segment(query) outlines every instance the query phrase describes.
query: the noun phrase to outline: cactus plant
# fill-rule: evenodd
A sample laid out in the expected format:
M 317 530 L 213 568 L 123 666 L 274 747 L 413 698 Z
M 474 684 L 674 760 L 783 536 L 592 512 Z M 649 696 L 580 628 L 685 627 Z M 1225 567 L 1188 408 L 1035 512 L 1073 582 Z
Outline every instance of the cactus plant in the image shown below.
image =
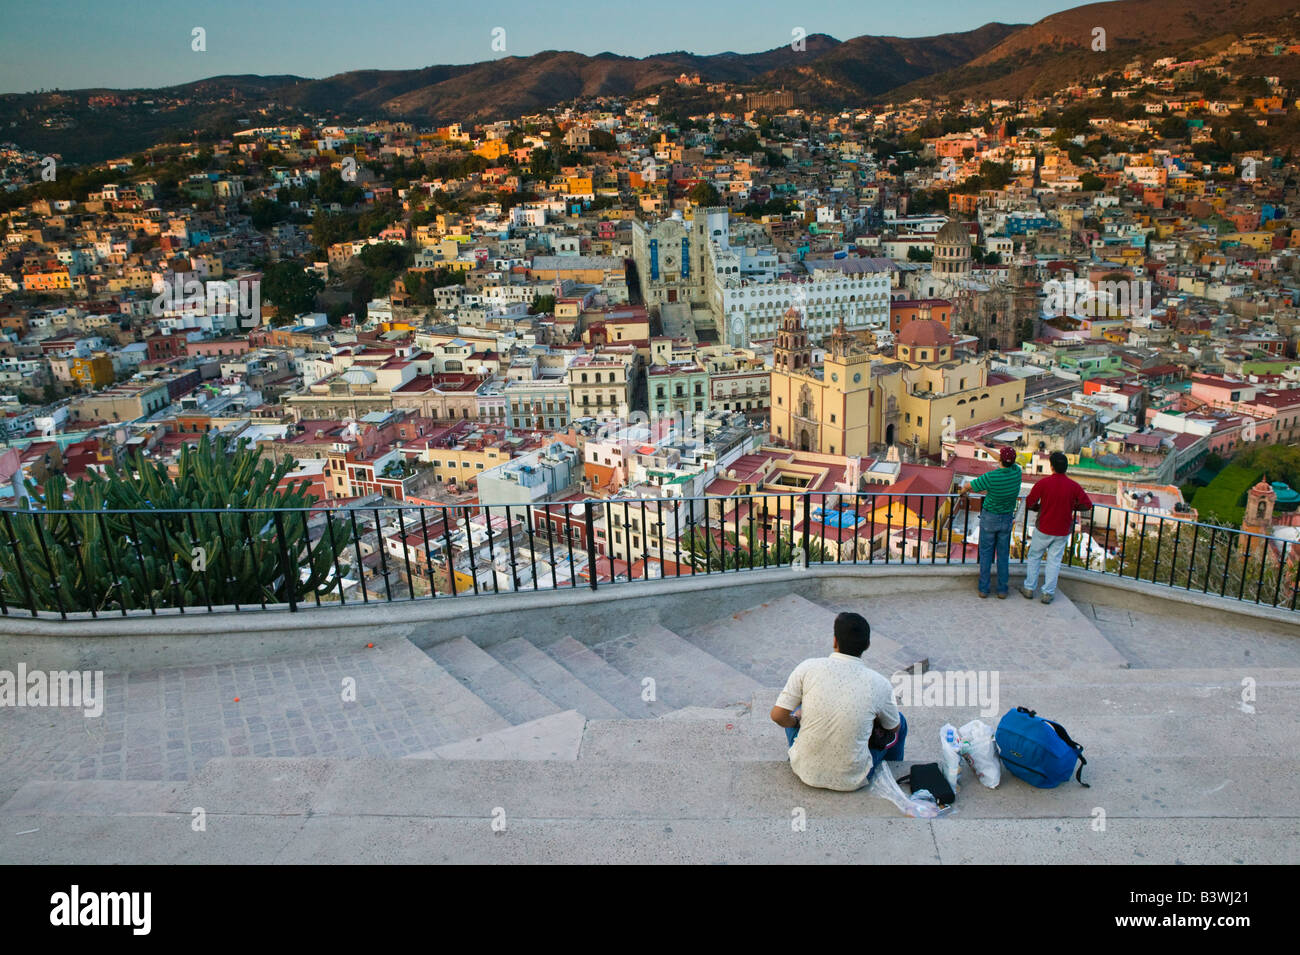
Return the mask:
M 259 604 L 328 597 L 349 568 L 346 561 L 349 538 L 345 522 L 334 519 L 316 541 L 309 541 L 307 483 L 279 487 L 294 462 L 287 456 L 276 465 L 244 441 L 228 454 L 222 441 L 203 436 L 198 445 L 183 448 L 174 478 L 162 463 L 136 455 L 126 468 L 109 467 L 104 475 L 93 472 L 71 486 L 61 474 L 50 477 L 41 490 L 30 484 L 31 510 L 0 515 L 0 585 L 11 613 L 15 607 L 48 611 L 148 611 L 161 608 Z

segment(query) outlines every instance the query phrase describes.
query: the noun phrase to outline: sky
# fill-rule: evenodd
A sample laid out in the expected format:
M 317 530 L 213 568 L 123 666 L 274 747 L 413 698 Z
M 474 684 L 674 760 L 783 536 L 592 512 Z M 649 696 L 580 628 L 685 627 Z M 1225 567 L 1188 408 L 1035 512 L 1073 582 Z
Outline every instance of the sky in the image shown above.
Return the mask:
M 640 56 L 679 50 L 703 54 L 731 51 L 748 54 L 790 43 L 794 28 L 844 39 L 862 35 L 926 36 L 972 29 L 989 22 L 1027 23 L 1078 4 L 1063 0 L 931 0 L 913 5 L 872 0 L 746 0 L 659 0 L 646 6 L 621 0 L 498 0 L 494 3 L 452 3 L 439 0 L 67 0 L 0 0 L 0 94 L 44 89 L 155 88 L 226 74 L 291 74 L 315 78 L 356 69 L 409 69 L 441 64 L 460 64 L 555 49 Z M 194 29 L 205 30 L 205 52 L 194 51 Z M 506 50 L 493 49 L 493 35 L 499 37 Z M 638 15 L 653 10 L 650 20 Z

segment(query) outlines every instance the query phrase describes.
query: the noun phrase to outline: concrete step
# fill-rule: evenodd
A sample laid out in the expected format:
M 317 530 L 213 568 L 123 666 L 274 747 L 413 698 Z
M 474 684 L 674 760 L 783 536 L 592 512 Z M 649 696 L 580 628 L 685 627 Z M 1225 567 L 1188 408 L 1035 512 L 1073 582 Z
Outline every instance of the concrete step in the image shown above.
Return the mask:
M 1284 744 L 1300 712 L 1300 671 L 1130 671 L 1104 669 L 1072 673 L 1008 673 L 1002 693 L 1039 694 L 1050 702 L 1025 701 L 1064 723 L 1087 748 L 1086 789 L 1073 782 L 1039 791 L 1006 774 L 998 790 L 984 789 L 966 771 L 955 815 L 928 822 L 903 818 L 892 805 L 866 792 L 838 793 L 803 787 L 785 762 L 783 733 L 766 721 L 766 704 L 725 721 L 697 708 L 692 719 L 589 721 L 579 759 L 482 759 L 514 733 L 517 742 L 536 744 L 545 729 L 576 725 L 577 714 L 564 714 L 477 740 L 456 759 L 212 759 L 187 785 L 28 781 L 0 810 L 0 863 L 71 862 L 90 854 L 104 862 L 487 861 L 540 862 L 690 861 L 1007 862 L 1243 862 L 1296 864 L 1300 833 L 1287 780 L 1300 772 L 1300 759 Z M 907 759 L 892 772 L 936 758 L 938 725 L 975 716 L 971 707 L 912 707 Z M 208 838 L 195 839 L 188 823 L 196 806 L 208 813 Z M 1255 679 L 1254 714 L 1241 710 L 1241 678 Z M 776 694 L 769 688 L 755 694 L 756 701 Z
M 985 713 L 981 705 L 952 706 L 927 704 L 925 681 L 946 677 L 947 671 L 931 670 L 905 691 L 919 697 L 920 705 L 900 705 L 910 724 L 906 756 L 908 763 L 937 760 L 939 730 L 946 722 L 958 726 L 978 718 L 994 729 L 1003 714 L 1021 704 L 1063 725 L 1084 748 L 1088 760 L 1128 755 L 1195 757 L 1214 752 L 1239 755 L 1251 752 L 1264 761 L 1289 752 L 1295 726 L 1300 720 L 1300 668 L 1245 670 L 1112 670 L 1031 672 L 1003 671 L 998 674 L 997 706 Z M 771 686 L 753 695 L 751 721 L 767 724 L 780 741 L 783 737 L 768 715 L 781 690 Z M 707 733 L 691 744 L 679 739 L 681 757 L 714 751 Z M 1256 699 L 1243 705 L 1243 680 L 1250 680 Z M 654 753 L 653 742 L 641 739 L 640 752 Z
M 624 715 L 619 709 L 525 638 L 517 637 L 486 648 L 490 654 L 522 680 L 560 706 L 575 710 L 592 719 L 613 719 Z
M 0 807 L 0 813 L 10 825 L 3 830 L 24 828 L 9 816 L 49 815 L 68 816 L 130 816 L 159 814 L 167 811 L 187 784 L 178 781 L 94 780 L 60 781 L 33 780 L 26 783 Z
M 761 761 L 778 761 L 786 757 L 787 747 L 785 733 L 768 719 L 758 720 L 745 717 L 719 718 L 697 718 L 678 719 L 666 718 L 655 720 L 607 720 L 589 721 L 582 740 L 581 759 L 585 761 L 618 761 L 673 762 L 678 760 Z
M 761 684 L 669 630 L 656 625 L 596 645 L 592 648 L 608 662 L 640 683 L 648 678 L 654 680 L 657 695 L 677 708 L 689 706 L 720 707 L 748 700 Z
M 1024 599 L 1017 589 L 1023 581 L 1013 575 L 1009 597 L 979 599 L 974 586 L 962 581 L 961 589 L 916 593 L 892 593 L 866 598 L 852 594 L 841 582 L 829 581 L 820 603 L 834 612 L 853 611 L 863 614 L 871 625 L 873 650 L 878 635 L 912 647 L 927 658 L 931 667 L 948 669 L 995 668 L 1006 670 L 1072 670 L 1104 667 L 1127 668 L 1131 663 L 1059 589 L 1051 606 Z
M 1063 674 L 1008 672 L 999 684 L 998 705 L 991 715 L 978 706 L 904 705 L 909 724 L 906 763 L 938 761 L 940 728 L 947 722 L 959 727 L 978 718 L 995 730 L 1001 715 L 1016 705 L 1025 705 L 1064 725 L 1085 748 L 1091 774 L 1092 761 L 1128 756 L 1195 757 L 1224 750 L 1230 740 L 1235 750 L 1265 759 L 1287 751 L 1300 715 L 1300 670 L 1254 670 L 1256 699 L 1253 713 L 1242 710 L 1242 674 L 1222 671 L 1082 671 L 1075 682 L 1063 683 Z M 770 721 L 769 713 L 781 690 L 774 686 L 756 692 L 747 711 L 702 710 L 653 721 L 589 720 L 581 751 L 583 760 L 660 761 L 727 759 L 738 761 L 781 759 L 787 754 L 784 731 Z M 943 671 L 928 671 L 932 677 L 944 677 Z M 962 779 L 974 781 L 967 769 Z
M 409 758 L 522 760 L 572 760 L 577 758 L 582 741 L 586 718 L 575 710 L 566 711 L 469 739 L 446 745 L 424 753 L 412 754 Z
M 663 715 L 662 720 L 692 720 L 709 719 L 727 721 L 733 720 L 739 717 L 746 717 L 750 716 L 751 702 L 740 702 L 727 707 L 707 707 L 691 706 L 679 708 Z
M 1144 716 L 1104 713 L 1081 722 L 1082 714 L 1057 705 L 1049 715 L 1061 723 L 1082 746 L 1089 764 L 1083 777 L 1088 780 L 1095 762 L 1138 755 L 1154 758 L 1181 757 L 1196 758 L 1230 739 L 1267 760 L 1267 754 L 1284 751 L 1287 739 L 1294 735 L 1295 715 L 1258 719 L 1242 714 L 1225 714 L 1197 719 L 1195 731 L 1189 730 L 1187 714 Z M 785 759 L 787 747 L 784 731 L 765 717 L 757 718 L 632 721 L 589 721 L 583 740 L 580 758 L 590 760 L 670 762 L 707 759 L 739 761 Z M 906 711 L 909 727 L 905 758 L 907 764 L 939 760 L 939 731 L 946 722 L 959 727 L 974 719 L 982 719 L 994 731 L 999 718 L 982 718 L 974 708 L 924 708 Z
M 599 654 L 573 637 L 566 636 L 545 646 L 543 650 L 566 670 L 616 707 L 622 714 L 635 718 L 657 717 L 669 712 L 674 708 L 660 699 L 645 701 L 641 683 L 607 663 Z
M 803 830 L 796 830 L 793 808 L 756 817 L 696 820 L 652 818 L 609 820 L 543 819 L 504 815 L 505 830 L 492 830 L 493 818 L 436 818 L 405 816 L 224 816 L 199 839 L 189 834 L 188 817 L 173 815 L 103 819 L 63 816 L 56 839 L 40 832 L 12 837 L 0 831 L 0 860 L 15 864 L 83 864 L 86 857 L 113 864 L 667 864 L 908 864 L 1035 864 L 1112 865 L 1118 863 L 1209 865 L 1259 863 L 1292 864 L 1300 860 L 1300 824 L 1287 820 L 1239 818 L 1194 819 L 1106 816 L 1104 832 L 1094 830 L 1095 818 L 982 819 L 959 816 L 925 822 L 902 817 L 832 818 L 805 813 Z
M 458 637 L 429 646 L 425 652 L 495 711 L 512 723 L 522 723 L 560 712 L 561 708 L 523 681 L 484 650 L 465 637 Z
M 806 658 L 827 655 L 833 646 L 833 622 L 837 612 L 796 594 L 787 594 L 757 606 L 682 632 L 685 639 L 764 685 L 781 684 L 797 664 Z M 873 668 L 887 675 L 923 661 L 926 654 L 910 648 L 873 628 L 872 643 L 865 657 Z
M 185 814 L 198 805 L 213 813 L 263 812 L 491 818 L 494 807 L 502 807 L 507 817 L 546 819 L 715 819 L 790 816 L 790 807 L 804 807 L 811 818 L 890 818 L 899 815 L 894 805 L 865 793 L 842 793 L 804 787 L 784 761 L 701 760 L 651 764 L 632 761 L 351 760 L 219 758 L 210 762 L 167 808 Z M 1090 818 L 1098 805 L 1116 817 L 1173 818 L 1271 818 L 1296 823 L 1292 791 L 1276 782 L 1300 773 L 1300 760 L 1293 755 L 1265 761 L 1252 756 L 1228 757 L 1222 755 L 1155 757 L 1144 754 L 1124 754 L 1089 764 L 1090 789 L 1072 782 L 1050 790 L 1038 790 L 1007 774 L 996 791 L 974 784 L 962 788 L 956 822 L 965 819 Z
M 475 733 L 489 732 L 509 726 L 511 722 L 461 682 L 456 676 L 408 640 L 386 642 L 383 648 L 384 658 L 396 681 L 400 681 L 411 695 L 419 699 L 421 707 L 446 720 L 446 737 L 452 741 L 466 738 Z

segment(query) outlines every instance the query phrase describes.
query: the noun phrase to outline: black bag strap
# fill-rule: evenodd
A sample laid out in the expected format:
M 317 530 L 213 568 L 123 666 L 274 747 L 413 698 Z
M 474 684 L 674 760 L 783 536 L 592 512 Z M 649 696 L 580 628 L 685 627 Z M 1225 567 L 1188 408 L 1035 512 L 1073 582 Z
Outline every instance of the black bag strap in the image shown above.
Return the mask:
M 1083 747 L 1079 744 L 1072 740 L 1068 733 L 1062 725 L 1053 721 L 1045 720 L 1057 733 L 1062 740 L 1076 752 L 1079 761 L 1079 765 L 1076 774 L 1076 781 L 1086 788 L 1090 788 L 1090 784 L 1082 782 L 1081 775 L 1083 767 L 1087 765 L 1087 761 L 1083 754 Z

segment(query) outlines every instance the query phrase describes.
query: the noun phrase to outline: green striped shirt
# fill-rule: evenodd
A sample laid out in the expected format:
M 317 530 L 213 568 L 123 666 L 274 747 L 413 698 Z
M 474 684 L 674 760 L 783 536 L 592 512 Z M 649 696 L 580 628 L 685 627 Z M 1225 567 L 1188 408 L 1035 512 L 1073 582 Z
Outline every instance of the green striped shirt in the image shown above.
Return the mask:
M 999 514 L 1009 514 L 1015 512 L 1022 480 L 1022 471 L 1018 465 L 1001 466 L 978 477 L 971 483 L 970 488 L 973 492 L 984 492 L 986 496 L 983 505 L 983 510 Z

